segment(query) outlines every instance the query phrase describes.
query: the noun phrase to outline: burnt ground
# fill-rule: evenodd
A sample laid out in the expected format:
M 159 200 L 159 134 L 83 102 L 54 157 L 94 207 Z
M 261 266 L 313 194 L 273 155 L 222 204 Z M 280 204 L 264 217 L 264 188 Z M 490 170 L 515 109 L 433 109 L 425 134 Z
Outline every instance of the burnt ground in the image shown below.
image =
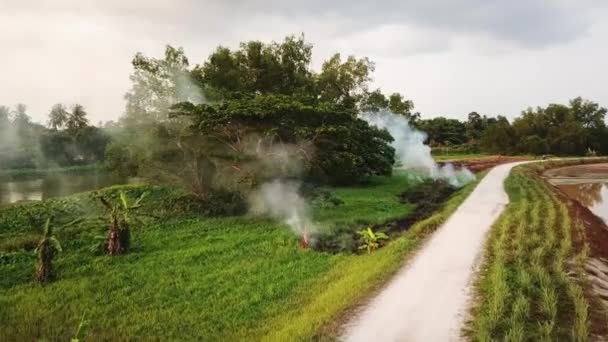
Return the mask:
M 589 260 L 593 261 L 597 261 L 604 264 L 601 260 L 608 260 L 608 227 L 603 220 L 595 215 L 586 207 L 579 202 L 571 198 L 556 187 L 554 187 L 560 198 L 567 207 L 571 216 L 575 222 L 579 222 L 584 226 L 585 240 L 590 248 L 589 253 Z M 597 292 L 595 284 L 589 282 L 586 286 L 586 292 L 588 297 L 593 299 L 590 302 L 590 319 L 591 325 L 590 329 L 592 336 L 608 336 L 608 326 L 606 323 L 606 309 L 602 303 L 603 300 Z M 574 240 L 575 246 L 578 251 L 584 247 L 580 238 L 578 241 Z M 590 270 L 586 267 L 589 277 L 594 278 Z

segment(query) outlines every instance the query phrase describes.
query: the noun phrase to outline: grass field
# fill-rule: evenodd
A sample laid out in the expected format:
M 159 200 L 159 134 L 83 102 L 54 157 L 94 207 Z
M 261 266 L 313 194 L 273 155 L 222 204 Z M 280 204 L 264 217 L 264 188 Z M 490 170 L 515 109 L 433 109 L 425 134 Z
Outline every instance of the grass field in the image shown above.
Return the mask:
M 298 248 L 298 239 L 283 225 L 267 219 L 250 217 L 216 218 L 201 218 L 190 213 L 164 212 L 164 203 L 176 193 L 170 189 L 157 187 L 146 201 L 147 210 L 163 218 L 150 220 L 143 226 L 134 228 L 132 234 L 132 252 L 121 257 L 107 257 L 90 251 L 98 236 L 105 234 L 105 226 L 90 220 L 56 231 L 64 250 L 57 259 L 58 281 L 43 287 L 32 282 L 35 260 L 31 248 L 41 232 L 28 226 L 24 210 L 55 216 L 58 223 L 66 223 L 83 214 L 96 215 L 102 210 L 85 194 L 33 204 L 15 205 L 0 210 L 0 340 L 68 340 L 78 334 L 84 340 L 124 340 L 134 338 L 144 340 L 307 340 L 317 335 L 346 310 L 368 295 L 401 265 L 406 255 L 417 247 L 424 236 L 442 223 L 475 186 L 470 185 L 455 194 L 440 212 L 425 220 L 372 255 L 328 254 Z M 315 210 L 314 217 L 325 227 L 341 224 L 371 224 L 406 217 L 414 205 L 399 204 L 396 195 L 411 186 L 406 173 L 397 173 L 393 178 L 376 178 L 368 185 L 356 188 L 339 188 L 334 191 L 345 203 L 335 208 Z M 140 186 L 124 187 L 134 197 L 143 191 Z M 116 194 L 118 187 L 105 192 Z
M 503 340 L 510 341 L 553 341 L 562 340 L 585 341 L 589 339 L 589 303 L 585 295 L 581 266 L 588 250 L 584 242 L 584 233 L 578 224 L 571 220 L 568 210 L 547 183 L 537 176 L 535 170 L 577 163 L 577 161 L 540 163 L 516 168 L 505 183 L 510 202 L 505 212 L 494 226 L 487 244 L 485 260 L 476 288 L 477 300 L 466 332 L 472 340 L 479 341 Z
M 60 167 L 44 169 L 0 169 L 0 180 L 5 179 L 17 179 L 30 178 L 41 177 L 50 174 L 68 174 L 81 173 L 102 170 L 104 166 L 97 164 L 91 164 L 89 165 L 76 166 L 66 167 Z
M 437 161 L 455 160 L 472 159 L 481 158 L 491 156 L 491 154 L 483 153 L 449 153 L 445 154 L 443 153 L 439 153 L 437 154 L 433 154 L 433 159 Z

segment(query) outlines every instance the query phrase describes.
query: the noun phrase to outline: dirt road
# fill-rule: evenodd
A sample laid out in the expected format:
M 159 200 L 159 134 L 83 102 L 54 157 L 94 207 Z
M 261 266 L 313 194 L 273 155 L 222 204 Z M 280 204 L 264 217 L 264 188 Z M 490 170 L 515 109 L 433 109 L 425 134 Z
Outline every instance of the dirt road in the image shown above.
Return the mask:
M 503 183 L 512 168 L 522 162 L 498 165 L 491 170 L 472 193 L 443 226 L 438 229 L 417 254 L 391 281 L 385 289 L 365 308 L 348 323 L 342 339 L 348 341 L 452 341 L 461 339 L 460 333 L 469 302 L 472 277 L 479 261 L 487 233 L 508 202 L 508 196 L 504 190 Z

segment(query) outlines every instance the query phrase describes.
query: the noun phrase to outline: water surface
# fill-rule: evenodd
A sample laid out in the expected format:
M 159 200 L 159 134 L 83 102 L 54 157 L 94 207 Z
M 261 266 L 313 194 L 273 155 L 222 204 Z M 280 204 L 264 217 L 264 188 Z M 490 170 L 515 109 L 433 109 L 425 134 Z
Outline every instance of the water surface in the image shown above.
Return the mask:
M 604 222 L 608 223 L 608 164 L 589 164 L 567 167 L 551 170 L 544 174 L 548 177 L 550 182 L 571 198 L 577 201 L 588 208 L 592 213 L 601 218 Z
M 22 201 L 36 201 L 45 200 L 50 198 L 70 195 L 76 193 L 94 190 L 114 185 L 130 183 L 136 180 L 105 173 L 93 172 L 92 173 L 76 174 L 52 174 L 37 178 L 21 180 L 0 181 L 0 206 L 5 204 L 14 203 Z
M 570 197 L 576 200 L 591 210 L 594 214 L 602 219 L 606 223 L 608 223 L 608 181 L 605 183 L 591 183 L 569 184 L 565 184 L 557 185 L 557 187 Z

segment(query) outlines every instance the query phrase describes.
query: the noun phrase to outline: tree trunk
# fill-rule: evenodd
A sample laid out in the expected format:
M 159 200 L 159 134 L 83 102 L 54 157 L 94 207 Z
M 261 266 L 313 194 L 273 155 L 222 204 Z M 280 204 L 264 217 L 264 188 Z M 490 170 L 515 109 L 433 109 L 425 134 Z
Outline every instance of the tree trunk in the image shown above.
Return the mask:
M 42 248 L 36 273 L 36 279 L 41 283 L 45 283 L 51 281 L 53 278 L 53 269 L 52 265 L 53 253 L 52 247 L 47 242 Z
M 128 249 L 129 245 L 130 235 L 128 227 L 126 224 L 121 228 L 116 218 L 114 218 L 111 224 L 108 235 L 107 242 L 106 253 L 109 255 L 117 255 L 124 254 Z

